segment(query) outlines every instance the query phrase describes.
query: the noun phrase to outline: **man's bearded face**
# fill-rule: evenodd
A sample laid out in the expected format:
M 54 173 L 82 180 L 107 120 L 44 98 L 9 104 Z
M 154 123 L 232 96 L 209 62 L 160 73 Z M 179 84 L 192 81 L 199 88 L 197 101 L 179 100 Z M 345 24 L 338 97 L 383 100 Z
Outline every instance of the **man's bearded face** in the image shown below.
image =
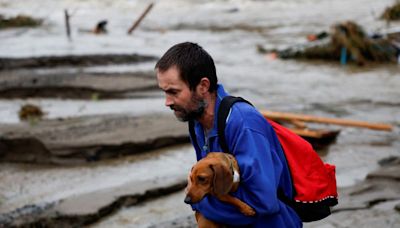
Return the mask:
M 196 92 L 192 91 L 191 96 L 191 98 L 189 102 L 185 107 L 178 105 L 173 105 L 169 106 L 174 112 L 174 113 L 178 120 L 179 120 L 183 122 L 194 120 L 201 117 L 204 112 L 205 108 L 207 105 L 205 100 L 197 95 Z

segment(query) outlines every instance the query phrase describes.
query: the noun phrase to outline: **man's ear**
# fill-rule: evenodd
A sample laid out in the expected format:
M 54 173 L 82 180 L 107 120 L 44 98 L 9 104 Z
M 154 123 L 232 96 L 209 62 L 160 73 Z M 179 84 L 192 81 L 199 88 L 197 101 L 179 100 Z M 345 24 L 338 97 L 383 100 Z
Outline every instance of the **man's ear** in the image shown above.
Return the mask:
M 210 82 L 208 78 L 204 77 L 200 80 L 200 81 L 196 88 L 198 93 L 203 94 L 204 94 L 209 91 L 210 86 Z

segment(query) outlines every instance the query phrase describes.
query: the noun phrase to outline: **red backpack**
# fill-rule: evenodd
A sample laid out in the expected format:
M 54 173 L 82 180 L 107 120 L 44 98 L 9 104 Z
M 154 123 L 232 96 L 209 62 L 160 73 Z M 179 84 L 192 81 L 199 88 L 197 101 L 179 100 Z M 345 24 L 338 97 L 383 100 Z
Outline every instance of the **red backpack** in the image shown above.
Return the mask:
M 323 219 L 331 214 L 330 207 L 337 205 L 338 201 L 338 197 L 335 173 L 335 166 L 328 164 L 324 164 L 323 162 L 308 142 L 288 129 L 270 120 L 268 121 L 272 126 L 279 140 L 285 155 L 290 172 L 295 193 L 293 200 L 284 195 L 282 190 L 278 190 L 278 198 L 285 203 L 292 207 L 297 213 L 304 223 Z M 229 152 L 225 139 L 225 129 L 226 119 L 232 105 L 236 102 L 245 102 L 251 104 L 247 101 L 240 97 L 227 96 L 221 102 L 218 113 L 217 126 L 220 144 L 224 152 Z

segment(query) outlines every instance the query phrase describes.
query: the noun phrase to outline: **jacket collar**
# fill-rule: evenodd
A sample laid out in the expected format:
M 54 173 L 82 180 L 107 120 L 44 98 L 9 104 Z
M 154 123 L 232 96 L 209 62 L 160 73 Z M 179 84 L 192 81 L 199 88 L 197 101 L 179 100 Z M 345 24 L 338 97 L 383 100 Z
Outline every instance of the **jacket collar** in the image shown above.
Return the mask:
M 217 119 L 219 106 L 223 98 L 228 95 L 224 88 L 221 84 L 217 84 L 216 98 L 214 110 L 214 114 L 213 127 L 209 133 L 208 135 L 209 137 L 213 137 L 218 135 L 217 128 Z M 198 129 L 200 128 L 203 132 L 204 130 L 201 124 L 197 121 L 196 122 L 196 128 Z

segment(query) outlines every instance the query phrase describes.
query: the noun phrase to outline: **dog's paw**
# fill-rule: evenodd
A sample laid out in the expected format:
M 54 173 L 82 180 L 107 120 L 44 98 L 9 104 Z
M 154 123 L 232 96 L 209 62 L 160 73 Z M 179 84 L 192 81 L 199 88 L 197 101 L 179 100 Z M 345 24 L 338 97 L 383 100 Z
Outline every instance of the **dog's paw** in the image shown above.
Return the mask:
M 240 210 L 244 215 L 249 216 L 253 216 L 257 213 L 254 211 L 254 209 L 247 205 L 244 205 Z

